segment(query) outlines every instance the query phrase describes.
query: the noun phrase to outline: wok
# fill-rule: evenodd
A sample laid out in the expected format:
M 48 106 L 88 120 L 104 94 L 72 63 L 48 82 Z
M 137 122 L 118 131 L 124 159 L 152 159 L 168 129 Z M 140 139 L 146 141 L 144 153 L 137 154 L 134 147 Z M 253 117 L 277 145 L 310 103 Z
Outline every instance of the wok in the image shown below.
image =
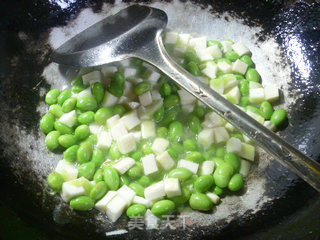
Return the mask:
M 301 208 L 311 209 L 319 215 L 319 194 L 288 170 L 259 150 L 259 159 L 254 165 L 246 182 L 246 187 L 236 196 L 227 196 L 210 214 L 185 212 L 188 219 L 185 229 L 181 220 L 177 218 L 169 222 L 175 229 L 166 228 L 157 230 L 133 230 L 128 232 L 128 224 L 125 215 L 115 223 L 110 223 L 104 215 L 95 210 L 83 213 L 74 211 L 65 204 L 58 195 L 52 197 L 45 178 L 54 168 L 61 156 L 48 152 L 44 144 L 44 136 L 39 129 L 39 119 L 45 111 L 44 96 L 45 92 L 52 87 L 62 88 L 77 69 L 68 68 L 50 63 L 49 56 L 52 50 L 83 29 L 106 16 L 128 5 L 130 3 L 72 0 L 74 1 L 9 1 L 0 8 L 6 12 L 0 16 L 1 43 L 0 48 L 1 59 L 0 66 L 0 178 L 2 185 L 2 198 L 22 217 L 57 239 L 74 239 L 137 238 L 164 239 L 168 237 L 178 239 L 212 238 L 217 239 L 233 239 L 243 237 L 273 226 L 290 215 L 299 218 L 297 214 Z M 312 158 L 319 159 L 320 151 L 319 132 L 320 97 L 319 93 L 320 75 L 320 3 L 299 2 L 294 4 L 277 1 L 226 1 L 214 0 L 212 1 L 173 2 L 147 1 L 143 3 L 164 9 L 169 17 L 168 27 L 183 32 L 206 35 L 213 39 L 228 38 L 245 43 L 252 51 L 257 70 L 261 73 L 264 84 L 276 83 L 282 90 L 282 105 L 289 110 L 289 126 L 278 133 L 286 140 Z M 295 231 L 303 235 L 291 235 L 290 239 L 300 236 L 304 239 L 316 239 L 320 232 L 306 233 L 303 223 Z M 288 235 L 283 234 L 278 239 L 289 239 Z

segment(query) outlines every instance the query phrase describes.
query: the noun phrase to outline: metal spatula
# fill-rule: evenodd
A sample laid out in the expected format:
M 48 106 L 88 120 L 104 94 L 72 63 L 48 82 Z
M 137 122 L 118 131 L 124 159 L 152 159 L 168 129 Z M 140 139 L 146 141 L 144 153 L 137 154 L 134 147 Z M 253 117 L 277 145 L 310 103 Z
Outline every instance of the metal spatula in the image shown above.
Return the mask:
M 53 61 L 62 64 L 83 67 L 96 66 L 133 57 L 139 58 L 150 63 L 166 74 L 182 87 L 215 111 L 229 122 L 239 129 L 253 140 L 268 153 L 285 166 L 289 168 L 317 190 L 320 192 L 320 164 L 311 159 L 292 146 L 277 135 L 250 117 L 244 112 L 209 87 L 209 86 L 198 80 L 182 68 L 170 58 L 163 45 L 161 35 L 166 26 L 168 20 L 165 12 L 161 10 L 145 6 L 134 5 L 120 11 L 115 15 L 108 17 L 83 31 L 65 43 L 52 54 Z

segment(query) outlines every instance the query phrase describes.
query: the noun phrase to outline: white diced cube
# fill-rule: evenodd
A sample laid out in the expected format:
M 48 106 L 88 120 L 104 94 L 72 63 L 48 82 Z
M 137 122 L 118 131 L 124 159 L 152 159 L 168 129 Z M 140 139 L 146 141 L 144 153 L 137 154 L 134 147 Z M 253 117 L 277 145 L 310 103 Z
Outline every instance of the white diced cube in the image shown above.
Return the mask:
M 270 101 L 268 102 L 273 102 L 278 100 L 279 98 L 279 91 L 277 87 L 278 86 L 273 85 L 269 85 L 264 88 L 265 100 Z
M 133 135 L 137 143 L 138 142 L 141 140 L 141 131 L 134 131 L 136 132 L 131 132 Z
M 104 107 L 110 107 L 116 104 L 118 100 L 118 97 L 117 97 L 110 93 L 106 91 L 103 99 L 101 105 Z
M 150 209 L 147 209 L 146 214 L 145 212 L 144 220 L 146 227 L 147 230 L 152 229 L 158 229 L 158 227 L 160 219 L 158 218 L 152 213 Z
M 162 99 L 161 95 L 158 90 L 152 90 L 151 92 L 152 100 L 154 101 Z
M 227 89 L 232 88 L 236 86 L 238 86 L 238 81 L 235 76 L 234 74 L 226 74 L 224 75 L 223 76 L 224 84 L 224 88 Z
M 60 160 L 57 165 L 55 171 L 61 174 L 64 180 L 64 181 L 68 181 L 73 180 L 77 178 L 78 172 L 77 168 L 71 163 L 65 160 Z
M 148 81 L 152 82 L 151 83 L 151 84 L 155 84 L 160 77 L 162 75 L 156 71 L 152 71 L 148 78 Z
M 142 104 L 140 105 L 146 106 L 150 105 L 152 102 L 152 97 L 150 91 L 147 92 L 143 94 L 138 96 L 139 100 L 139 102 Z
M 143 79 L 141 78 L 131 78 L 127 80 L 136 85 L 137 84 L 143 81 Z
M 187 114 L 192 112 L 194 109 L 194 103 L 186 105 L 182 105 L 181 107 L 182 111 Z
M 120 119 L 120 122 L 122 122 L 128 131 L 129 131 L 139 125 L 141 122 L 137 115 L 137 113 L 136 111 L 132 111 L 132 112 L 125 115 Z
M 128 170 L 135 164 L 135 160 L 129 157 L 126 157 L 122 159 L 113 165 L 113 169 L 114 167 L 120 174 L 124 174 Z
M 214 167 L 214 161 L 207 160 L 207 161 L 202 162 L 200 169 L 200 175 L 209 175 L 213 173 Z
M 110 190 L 106 195 L 95 204 L 95 208 L 104 213 L 106 212 L 106 208 L 108 203 L 117 195 L 117 192 L 115 191 Z
M 160 108 L 163 104 L 163 100 L 161 99 L 156 101 L 151 105 L 147 106 L 145 110 L 146 110 L 146 114 L 150 115 L 148 116 L 152 116 L 152 114 Z
M 274 131 L 276 130 L 276 126 L 270 121 L 266 121 L 262 124 L 269 129 L 269 130 Z
M 78 99 L 79 97 L 92 96 L 91 88 L 89 87 L 85 89 L 84 90 L 77 94 Z
M 178 178 L 168 178 L 164 179 L 164 189 L 167 196 L 169 198 L 182 195 L 181 194 L 181 190 Z
M 218 70 L 218 69 L 217 65 L 211 62 L 207 62 L 206 65 L 206 66 L 202 71 L 204 74 L 210 78 L 216 78 L 216 74 Z
M 232 49 L 232 42 L 228 41 L 229 40 L 225 40 L 220 42 L 222 44 L 223 50 L 224 53 L 228 51 L 231 51 Z
M 101 67 L 101 72 L 104 77 L 108 77 L 113 75 L 117 70 L 118 72 L 118 68 L 115 66 L 106 65 Z
M 108 119 L 107 119 L 106 123 L 108 128 L 110 129 L 114 126 L 119 122 L 120 118 L 119 114 L 117 114 L 113 116 Z
M 242 74 L 243 76 L 246 73 L 248 66 L 247 64 L 238 59 L 232 64 L 232 71 L 238 73 Z
M 134 135 L 131 133 L 129 133 L 129 134 L 121 136 L 118 138 L 117 139 L 117 143 L 119 150 L 122 154 L 126 154 L 134 150 L 136 150 L 136 141 Z
M 179 168 L 182 167 L 180 168 L 185 168 L 189 170 L 194 174 L 198 174 L 197 173 L 199 166 L 199 164 L 195 163 L 194 162 L 183 159 L 182 159 L 178 161 L 177 167 Z
M 189 44 L 191 47 L 198 48 L 206 48 L 207 44 L 207 41 L 206 37 L 200 37 L 196 38 L 192 38 L 189 40 Z
M 153 200 L 160 199 L 166 195 L 164 188 L 164 181 L 160 181 L 146 188 L 145 189 L 144 194 L 146 199 L 151 200 Z
M 139 196 L 135 196 L 133 200 L 133 203 L 136 204 L 141 204 L 145 206 L 146 208 L 150 208 L 152 206 L 152 202 L 149 200 Z
M 147 108 L 141 105 L 140 105 L 137 110 L 138 115 L 141 121 L 142 120 L 146 120 L 150 119 L 150 116 L 147 110 Z
M 227 92 L 226 95 L 227 101 L 228 99 L 231 103 L 235 104 L 239 104 L 240 99 L 241 95 L 240 91 L 238 86 L 236 86 L 234 87 Z
M 187 45 L 176 45 L 173 50 L 173 55 L 177 57 L 183 57 L 184 54 L 187 49 Z
M 246 177 L 249 173 L 250 168 L 251 164 L 249 161 L 242 159 L 241 160 L 241 166 L 239 172 L 243 177 Z
M 263 88 L 262 87 L 262 85 L 260 83 L 252 81 L 249 81 L 249 89 Z
M 99 134 L 101 131 L 103 127 L 103 126 L 100 125 L 94 122 L 89 124 L 90 133 L 97 135 L 99 135 Z
M 262 124 L 264 124 L 265 119 L 261 116 L 257 114 L 252 112 L 253 111 L 247 110 L 246 113 L 251 117 L 257 121 Z
M 131 102 L 127 102 L 126 104 L 129 108 L 133 110 L 137 109 L 140 105 L 140 103 L 138 102 L 133 101 Z
M 264 89 L 262 88 L 258 88 L 254 89 L 249 89 L 249 97 L 250 103 L 258 104 L 259 103 L 263 102 L 265 100 Z
M 165 43 L 168 44 L 175 44 L 177 42 L 178 38 L 178 34 L 175 32 L 167 32 L 165 35 Z
M 214 128 L 214 132 L 215 140 L 216 143 L 226 142 L 229 138 L 229 135 L 227 131 L 224 127 L 216 127 L 218 128 Z
M 157 156 L 156 159 L 157 161 L 164 170 L 169 170 L 174 167 L 175 163 L 171 156 L 170 155 L 167 151 L 164 151 L 164 152 Z
M 111 199 L 107 205 L 106 209 L 106 213 L 110 221 L 114 222 L 121 216 L 127 205 L 127 203 L 124 199 L 117 195 L 115 197 Z
M 225 128 L 226 128 L 228 132 L 234 132 L 236 129 L 232 124 L 228 123 L 226 123 Z
M 213 129 L 209 128 L 207 128 L 203 129 L 200 133 L 199 131 L 198 138 L 198 142 L 204 146 L 204 147 L 208 147 L 212 144 L 214 143 L 214 133 Z
M 242 143 L 242 146 L 241 151 L 239 155 L 241 157 L 251 161 L 254 161 L 255 151 L 255 147 L 251 145 L 246 143 Z
M 191 37 L 190 34 L 179 34 L 179 39 L 178 37 L 179 44 L 184 45 L 188 45 L 189 41 Z
M 120 104 L 124 104 L 128 102 L 129 100 L 129 98 L 123 95 L 124 96 L 122 96 L 118 99 L 118 103 Z
M 68 126 L 68 127 L 72 127 L 76 124 L 77 120 L 77 116 L 75 110 L 73 110 L 67 113 L 64 113 L 59 119 L 60 122 Z
M 124 185 L 119 189 L 117 191 L 118 195 L 127 202 L 127 206 L 125 207 L 129 207 L 131 204 L 133 200 L 136 195 L 136 192 L 127 186 L 128 185 Z
M 131 61 L 128 57 L 128 59 L 123 60 L 119 62 L 118 63 L 119 67 L 123 68 L 123 69 L 130 66 L 131 65 Z
M 246 135 L 244 134 L 242 134 L 243 138 L 245 143 L 252 144 L 254 143 L 253 140 Z
M 220 48 L 219 49 L 218 45 L 215 44 L 207 48 L 207 51 L 212 55 L 214 59 L 217 59 L 222 57 L 222 52 Z
M 219 70 L 224 73 L 230 73 L 232 70 L 232 66 L 226 62 L 224 61 L 220 62 L 218 62 L 217 65 Z
M 124 84 L 124 90 L 123 95 L 128 97 L 129 98 L 134 98 L 135 96 L 132 89 L 133 89 L 132 84 L 130 81 L 125 81 Z
M 128 67 L 130 68 L 125 68 L 123 73 L 126 79 L 127 78 L 131 78 L 135 76 L 137 72 L 137 69 L 135 68 Z
M 232 45 L 232 49 L 240 56 L 245 55 L 250 55 L 251 53 L 249 49 L 242 43 L 236 43 Z
M 210 112 L 205 115 L 205 120 L 202 124 L 202 126 L 207 127 L 205 128 L 210 128 L 222 126 L 224 123 L 223 119 L 216 113 L 214 112 Z
M 180 98 L 180 101 L 182 105 L 188 105 L 195 102 L 196 100 L 196 98 L 191 94 L 185 90 L 182 89 L 177 91 Z
M 167 148 L 169 145 L 169 141 L 167 139 L 161 138 L 156 138 L 153 143 L 152 148 L 151 146 L 152 151 L 156 154 L 160 154 L 164 152 Z
M 145 175 L 149 175 L 158 171 L 158 169 L 155 158 L 153 154 L 149 154 L 141 158 L 142 166 L 143 164 L 144 173 Z
M 88 73 L 84 75 L 82 75 L 83 84 L 86 85 L 91 85 L 96 82 L 101 82 L 101 72 L 99 71 L 94 71 L 89 73 Z
M 227 141 L 226 146 L 226 151 L 229 153 L 235 153 L 239 154 L 241 151 L 242 147 L 240 139 L 233 137 L 232 137 Z
M 114 126 L 110 128 L 111 136 L 112 134 L 113 139 L 117 140 L 119 138 L 128 134 L 128 132 L 126 128 L 122 122 L 118 122 L 118 123 L 114 125 Z
M 143 139 L 155 137 L 156 135 L 156 130 L 155 123 L 152 121 L 143 121 L 141 124 L 141 131 L 142 137 Z
M 98 137 L 97 146 L 97 147 L 103 149 L 109 148 L 111 145 L 112 141 L 112 137 L 110 133 L 110 132 L 103 130 L 99 133 Z
M 216 194 L 212 192 L 207 192 L 206 194 L 209 198 L 214 204 L 218 204 L 220 200 L 220 197 Z
M 85 185 L 90 186 L 91 186 L 91 184 L 86 178 L 82 177 L 81 178 L 72 180 L 71 181 L 67 181 L 62 184 L 62 189 L 61 196 L 64 201 L 68 202 L 72 199 L 78 196 L 86 195 L 88 194 L 86 191 Z
M 195 47 L 195 51 L 200 61 L 204 61 L 213 60 L 213 56 L 205 49 L 207 48 L 201 48 Z

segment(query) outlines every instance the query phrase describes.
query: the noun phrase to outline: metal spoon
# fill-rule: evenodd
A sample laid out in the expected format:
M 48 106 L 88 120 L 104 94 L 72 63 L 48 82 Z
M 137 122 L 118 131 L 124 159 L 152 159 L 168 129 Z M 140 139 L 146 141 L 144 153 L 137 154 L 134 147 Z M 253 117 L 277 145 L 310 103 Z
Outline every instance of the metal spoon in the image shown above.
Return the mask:
M 170 58 L 163 45 L 161 34 L 165 28 L 168 20 L 165 12 L 158 9 L 145 6 L 134 5 L 122 10 L 115 15 L 106 18 L 83 31 L 65 43 L 52 54 L 52 60 L 61 64 L 84 67 L 96 66 L 133 57 L 139 58 L 150 63 L 166 74 L 178 84 L 218 113 L 220 115 L 252 139 L 261 147 L 282 164 L 290 169 L 312 186 L 320 192 L 320 164 L 305 155 L 285 141 L 277 135 L 250 117 L 236 106 L 232 104 L 219 94 L 210 88 L 209 86 L 198 80 L 182 68 Z

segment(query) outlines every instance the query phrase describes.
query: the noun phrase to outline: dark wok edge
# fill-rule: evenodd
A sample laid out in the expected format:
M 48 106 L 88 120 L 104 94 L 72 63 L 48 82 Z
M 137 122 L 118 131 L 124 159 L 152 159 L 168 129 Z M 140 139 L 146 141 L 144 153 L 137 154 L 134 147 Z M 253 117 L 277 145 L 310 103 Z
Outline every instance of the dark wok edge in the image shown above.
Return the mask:
M 17 3 L 10 1 L 5 6 L 9 15 L 1 16 L 0 27 L 0 52 L 1 56 L 0 69 L 0 107 L 6 100 L 13 109 L 17 105 L 22 108 L 14 113 L 7 107 L 1 109 L 0 114 L 12 119 L 12 125 L 17 124 L 24 126 L 27 132 L 38 133 L 38 123 L 40 116 L 35 117 L 36 107 L 39 101 L 38 87 L 36 87 L 41 77 L 42 70 L 48 63 L 48 57 L 51 51 L 49 46 L 43 46 L 47 39 L 50 28 L 54 26 L 62 26 L 75 17 L 82 8 L 89 6 L 98 12 L 101 8 L 102 2 L 98 1 L 93 4 L 81 0 L 63 10 L 53 3 L 49 5 L 44 1 Z M 312 28 L 320 25 L 319 18 L 312 15 L 320 12 L 320 3 L 315 3 L 311 5 L 304 3 L 298 3 L 290 9 L 286 10 L 281 9 L 281 4 L 276 1 L 256 3 L 252 1 L 238 1 L 237 3 L 224 5 L 225 1 L 214 1 L 214 8 L 222 12 L 227 11 L 238 17 L 243 18 L 245 23 L 251 26 L 261 25 L 264 30 L 259 36 L 261 42 L 271 34 L 283 47 L 283 56 L 288 58 L 292 69 L 292 83 L 299 87 L 302 93 L 309 97 L 305 102 L 296 102 L 300 107 L 291 118 L 299 121 L 300 117 L 318 109 L 316 104 L 319 100 L 318 92 L 312 92 L 300 81 L 302 77 L 298 67 L 294 62 L 293 53 L 285 50 L 288 46 L 288 39 L 294 35 L 299 37 L 306 48 L 304 53 L 308 58 L 311 64 L 313 81 L 319 82 L 320 64 L 320 55 L 314 51 L 319 49 L 320 30 Z M 267 177 L 276 181 L 268 181 L 271 197 L 275 199 L 264 206 L 262 210 L 250 217 L 249 211 L 243 221 L 236 220 L 220 231 L 213 232 L 212 228 L 194 229 L 186 230 L 184 234 L 190 235 L 194 238 L 209 234 L 217 239 L 229 239 L 248 234 L 254 231 L 268 226 L 287 216 L 303 206 L 307 199 L 318 196 L 312 189 L 291 173 L 275 163 L 267 171 Z M 42 205 L 40 199 L 42 190 L 33 180 L 32 173 L 22 172 L 23 177 L 11 175 L 10 160 L 14 159 L 22 161 L 24 153 L 17 149 L 16 153 L 8 155 L 7 146 L 3 138 L 0 138 L 0 180 L 2 180 L 4 192 L 3 200 L 7 201 L 22 216 L 33 221 L 41 228 L 48 228 L 49 236 L 56 232 L 66 237 L 72 237 L 76 231 L 79 234 L 77 238 L 88 236 L 100 238 L 101 234 L 94 232 L 94 226 L 88 224 L 75 231 L 72 226 L 56 227 L 51 216 L 47 214 L 38 207 L 47 209 L 51 207 Z M 164 239 L 172 234 L 169 232 L 162 232 L 160 237 L 157 232 L 151 237 Z M 312 158 L 319 158 L 319 151 L 307 152 Z M 293 137 L 293 132 L 288 131 L 283 134 L 289 139 Z M 139 236 L 141 232 L 132 232 L 131 237 Z M 27 91 L 28 86 L 35 86 L 34 91 Z M 43 81 L 39 86 L 51 88 Z M 277 191 L 280 186 L 287 186 L 285 190 Z M 29 39 L 23 40 L 24 36 L 21 31 L 25 32 Z M 14 197 L 18 197 L 24 200 L 17 203 Z M 320 133 L 318 129 L 314 129 L 315 135 Z M 174 236 L 183 239 L 185 235 Z M 0 133 L 5 132 L 0 126 Z M 33 216 L 40 216 L 36 220 Z

